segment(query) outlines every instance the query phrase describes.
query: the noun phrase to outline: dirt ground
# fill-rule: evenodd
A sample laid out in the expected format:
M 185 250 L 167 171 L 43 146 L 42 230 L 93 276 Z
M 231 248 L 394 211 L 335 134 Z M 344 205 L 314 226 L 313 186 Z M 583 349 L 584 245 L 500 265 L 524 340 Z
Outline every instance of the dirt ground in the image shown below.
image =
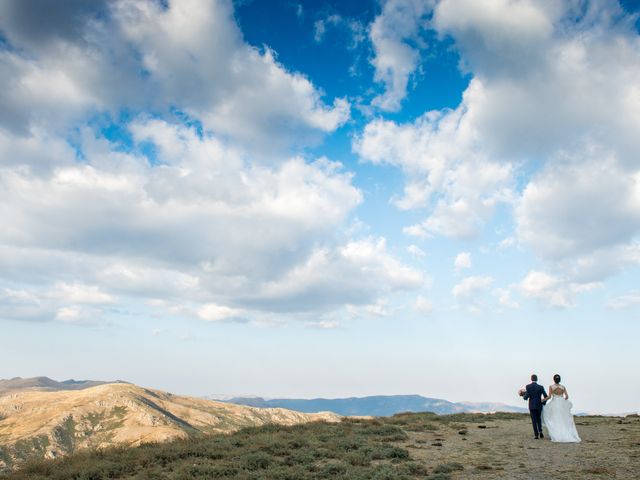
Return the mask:
M 576 417 L 576 425 L 583 442 L 576 444 L 553 443 L 547 438 L 535 441 L 530 423 L 524 419 L 487 421 L 483 423 L 456 423 L 442 426 L 433 431 L 409 432 L 411 438 L 406 444 L 413 458 L 423 460 L 431 467 L 444 464 L 460 463 L 465 469 L 449 473 L 453 479 L 534 479 L 549 480 L 578 479 L 640 479 L 640 416 L 631 416 L 626 418 L 604 417 Z

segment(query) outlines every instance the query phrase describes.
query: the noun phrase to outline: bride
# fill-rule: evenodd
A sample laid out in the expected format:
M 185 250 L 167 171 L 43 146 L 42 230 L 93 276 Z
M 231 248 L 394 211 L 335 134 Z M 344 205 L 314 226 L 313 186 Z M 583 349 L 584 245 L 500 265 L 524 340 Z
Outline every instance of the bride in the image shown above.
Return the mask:
M 581 440 L 577 432 L 571 412 L 572 404 L 568 399 L 568 393 L 566 388 L 560 384 L 561 378 L 557 373 L 553 378 L 554 384 L 549 387 L 549 398 L 542 412 L 542 420 L 548 431 L 550 437 L 553 442 L 580 442 Z

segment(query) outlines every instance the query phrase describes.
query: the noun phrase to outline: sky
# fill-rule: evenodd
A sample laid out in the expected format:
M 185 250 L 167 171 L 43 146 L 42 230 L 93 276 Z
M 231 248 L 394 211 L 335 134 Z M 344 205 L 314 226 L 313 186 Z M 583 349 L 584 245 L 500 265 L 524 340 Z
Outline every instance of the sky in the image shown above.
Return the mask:
M 0 9 L 0 378 L 46 375 L 56 379 L 120 379 L 185 395 L 225 394 L 307 398 L 416 393 L 437 398 L 522 404 L 516 393 L 535 372 L 545 386 L 560 372 L 577 411 L 611 413 L 638 411 L 640 392 L 640 147 L 640 4 L 630 0 L 388 0 L 384 1 L 198 0 L 83 1 L 5 0 Z

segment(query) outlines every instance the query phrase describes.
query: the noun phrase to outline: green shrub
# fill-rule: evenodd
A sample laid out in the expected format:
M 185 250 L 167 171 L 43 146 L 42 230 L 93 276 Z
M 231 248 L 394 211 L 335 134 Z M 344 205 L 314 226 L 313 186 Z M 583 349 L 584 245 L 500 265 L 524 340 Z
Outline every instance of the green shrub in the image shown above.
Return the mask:
M 453 463 L 448 463 L 439 465 L 434 469 L 434 473 L 449 473 L 455 471 L 460 471 L 464 470 L 464 466 L 459 463 L 455 462 Z
M 248 454 L 243 457 L 243 464 L 246 469 L 250 470 L 254 470 L 267 469 L 272 462 L 272 457 L 268 453 L 264 452 L 256 452 Z

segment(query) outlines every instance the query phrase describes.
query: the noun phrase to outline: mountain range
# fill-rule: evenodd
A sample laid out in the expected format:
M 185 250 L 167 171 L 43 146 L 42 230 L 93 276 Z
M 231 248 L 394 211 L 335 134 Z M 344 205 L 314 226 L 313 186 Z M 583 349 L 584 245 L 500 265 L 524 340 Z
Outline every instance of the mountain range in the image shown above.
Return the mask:
M 134 446 L 150 442 L 159 442 L 211 433 L 227 433 L 246 427 L 273 423 L 289 425 L 321 420 L 338 422 L 339 416 L 332 413 L 307 414 L 278 408 L 257 408 L 176 395 L 123 382 L 114 383 L 72 380 L 60 382 L 44 377 L 27 379 L 0 380 L 0 471 L 13 468 L 30 459 L 60 457 L 82 449 L 126 445 Z
M 390 416 L 398 413 L 409 412 L 430 412 L 439 414 L 512 412 L 523 413 L 528 411 L 524 408 L 497 403 L 483 402 L 451 402 L 446 400 L 426 397 L 418 395 L 391 395 L 389 396 L 373 396 L 330 399 L 323 398 L 307 399 L 267 399 L 260 397 L 235 397 L 213 396 L 206 397 L 233 404 L 262 408 L 284 408 L 309 413 L 328 411 L 345 416 Z

